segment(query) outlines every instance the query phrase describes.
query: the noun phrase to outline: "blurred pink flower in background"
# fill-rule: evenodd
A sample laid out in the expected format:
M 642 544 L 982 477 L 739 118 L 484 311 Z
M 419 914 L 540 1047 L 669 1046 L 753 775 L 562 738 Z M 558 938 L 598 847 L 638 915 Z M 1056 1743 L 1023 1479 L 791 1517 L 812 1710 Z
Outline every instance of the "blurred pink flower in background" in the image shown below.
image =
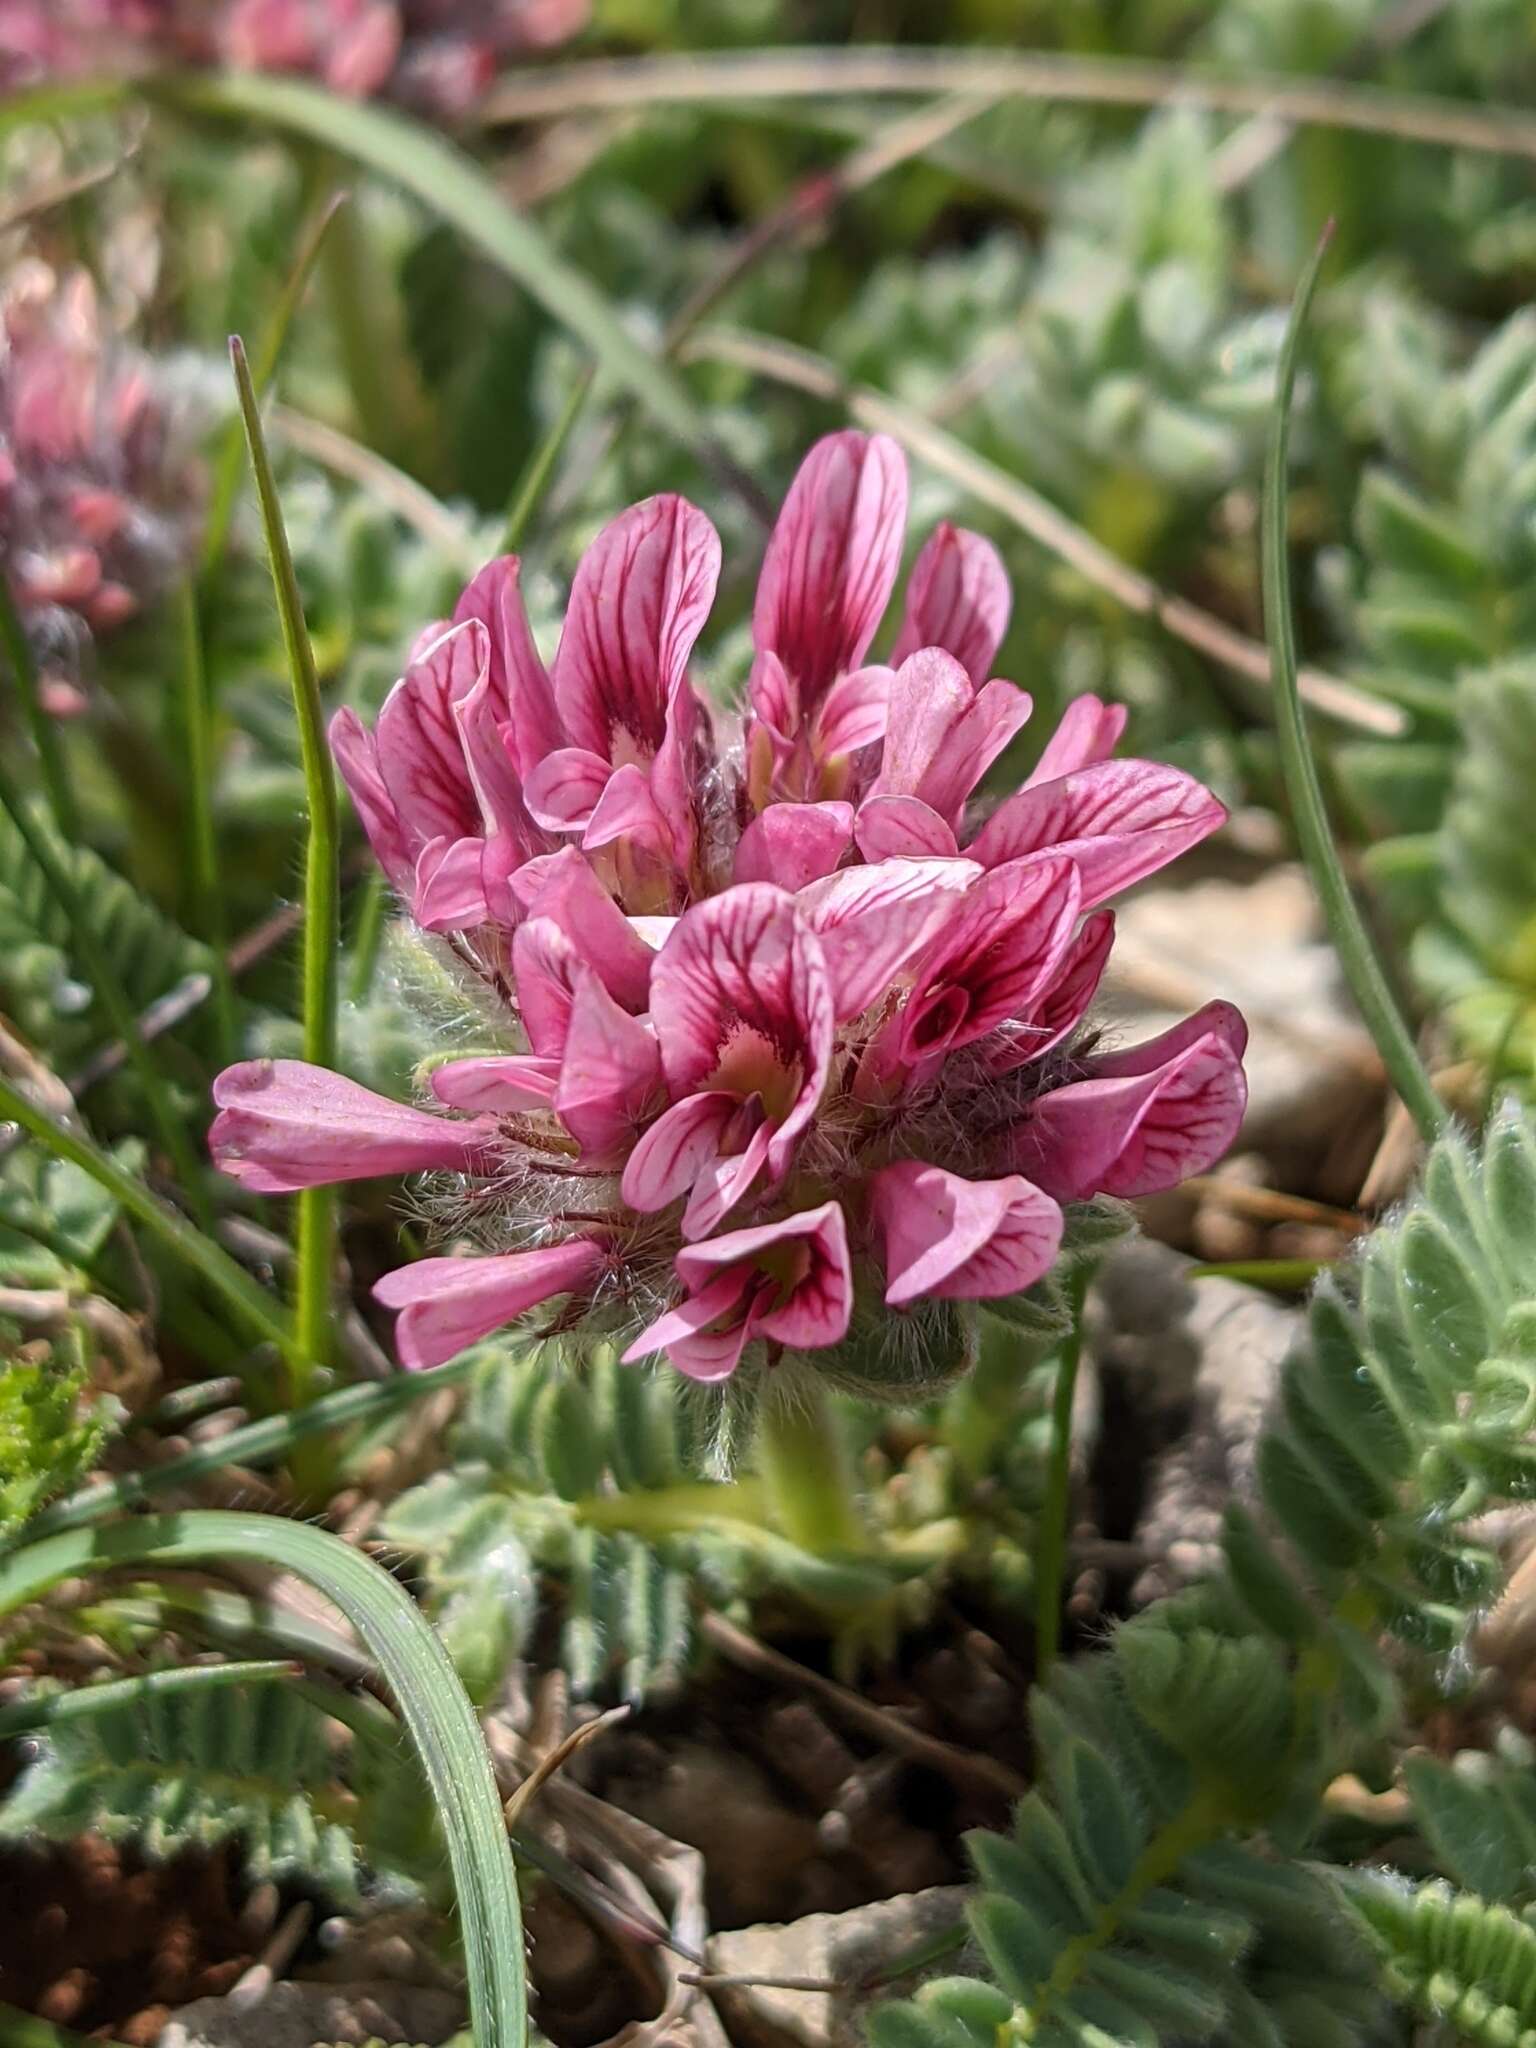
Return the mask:
M 45 699 L 57 714 L 77 706 L 76 676 L 88 641 L 136 616 L 186 563 L 195 544 L 202 508 L 202 470 L 186 446 L 187 435 L 175 376 L 110 333 L 89 275 L 78 271 L 59 276 L 39 260 L 23 260 L 0 281 L 0 564 L 38 656 Z
M 103 74 L 190 63 L 304 75 L 349 98 L 385 95 L 433 116 L 452 120 L 471 110 L 502 67 L 516 56 L 566 42 L 586 25 L 591 0 L 0 0 L 0 85 L 18 87 L 56 76 Z
M 827 437 L 806 457 L 769 543 L 752 618 L 756 651 L 743 714 L 716 713 L 695 690 L 690 664 L 714 597 L 721 547 L 710 521 L 680 497 L 654 497 L 611 521 L 583 557 L 548 670 L 524 618 L 516 559 L 493 562 L 467 587 L 452 620 L 427 629 L 371 731 L 348 709 L 333 721 L 332 746 L 374 850 L 419 928 L 476 994 L 486 1047 L 431 1071 L 431 1109 L 402 1106 L 298 1061 L 249 1061 L 220 1076 L 211 1146 L 224 1171 L 263 1193 L 411 1169 L 436 1173 L 450 1230 L 485 1255 L 426 1259 L 383 1280 L 403 1364 L 426 1367 L 546 1302 L 549 1330 L 584 1327 L 708 1381 L 791 1350 L 868 1392 L 884 1370 L 908 1399 L 958 1364 L 959 1304 L 1017 1295 L 1049 1272 L 1062 1242 L 1064 1203 L 1156 1193 L 1213 1164 L 1233 1141 L 1245 1104 L 1243 1019 L 1216 1002 L 1149 1045 L 1106 1050 L 1083 1028 L 1114 939 L 1106 901 L 1217 829 L 1226 814 L 1207 789 L 1172 767 L 1111 757 L 1124 714 L 1092 697 L 1072 704 L 1024 787 L 987 810 L 974 793 L 1032 709 L 1026 692 L 988 674 L 1008 618 L 1007 578 L 990 542 L 945 525 L 920 549 L 887 660 L 868 658 L 896 583 L 905 534 L 906 466 L 894 442 L 849 431 Z

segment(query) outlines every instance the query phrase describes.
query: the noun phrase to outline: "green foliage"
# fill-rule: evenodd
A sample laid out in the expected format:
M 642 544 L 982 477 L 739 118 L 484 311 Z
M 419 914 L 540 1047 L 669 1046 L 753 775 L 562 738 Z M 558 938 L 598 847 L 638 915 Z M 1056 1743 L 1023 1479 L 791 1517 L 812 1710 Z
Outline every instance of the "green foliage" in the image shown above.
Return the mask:
M 976 1835 L 973 1935 L 994 1981 L 948 1979 L 875 2016 L 876 2048 L 950 2048 L 970 2041 L 1078 2044 L 1186 2042 L 1349 2043 L 1368 2037 L 1380 2014 L 1377 1974 L 1338 1889 L 1302 1855 L 1320 1834 L 1322 1785 L 1401 1724 L 1401 1688 L 1427 1653 L 1447 1674 L 1499 1579 L 1495 1561 L 1464 1526 L 1493 1504 L 1529 1497 L 1536 1484 L 1536 1130 L 1511 1106 L 1494 1120 L 1480 1147 L 1448 1135 L 1431 1149 L 1419 1193 L 1367 1243 L 1348 1288 L 1327 1282 L 1315 1298 L 1256 1453 L 1262 1518 L 1231 1509 L 1221 1576 L 1121 1627 L 1106 1652 L 1055 1671 L 1033 1707 L 1040 1776 L 1008 1835 Z M 1486 2042 L 1521 2040 L 1536 1982 L 1536 1936 L 1510 1913 L 1430 1891 L 1409 1913 L 1382 1886 L 1354 1898 L 1392 1957 L 1385 1988 Z M 1427 1837 L 1459 1880 L 1526 1889 L 1536 1837 L 1532 1793 L 1473 1787 L 1426 1763 L 1409 1774 Z
M 60 1356 L 51 1351 L 41 1359 L 12 1358 L 0 1371 L 0 1539 L 19 1527 L 50 1500 L 76 1486 L 96 1460 L 106 1433 L 104 1418 L 94 1412 L 86 1396 L 88 1374 L 85 1361 Z M 0 1312 L 0 1344 L 6 1341 L 6 1320 Z
M 427 1603 L 473 1697 L 487 1700 L 530 1641 L 546 1581 L 559 1584 L 558 1654 L 579 1694 L 615 1685 L 623 1697 L 638 1698 L 679 1677 L 693 1645 L 692 1591 L 724 1606 L 748 1583 L 753 1527 L 730 1517 L 733 1489 L 691 1480 L 690 1425 L 673 1375 L 621 1368 L 608 1350 L 580 1366 L 563 1364 L 537 1345 L 515 1353 L 491 1345 L 474 1377 L 453 1443 L 454 1463 L 396 1501 L 382 1525 L 386 1536 L 423 1562 Z
M 1536 403 L 1536 320 L 1517 313 L 1462 368 L 1451 369 L 1444 335 L 1418 311 L 1383 291 L 1366 301 L 1358 344 L 1357 402 L 1384 440 L 1391 461 L 1365 470 L 1354 510 L 1360 555 L 1344 610 L 1362 655 L 1364 679 L 1412 711 L 1417 729 L 1411 745 L 1355 742 L 1340 750 L 1340 767 L 1369 839 L 1371 872 L 1415 937 L 1414 966 L 1429 995 L 1448 1006 L 1457 1035 L 1484 1061 L 1513 1033 L 1513 1067 L 1529 1068 L 1532 1048 L 1523 1010 L 1530 979 L 1530 875 L 1523 851 L 1536 756 L 1530 657 L 1536 653 Z M 1349 573 L 1336 557 L 1328 576 L 1337 597 Z
M 1459 1044 L 1486 1066 L 1528 1090 L 1536 1077 L 1536 862 L 1528 826 L 1532 793 L 1536 788 L 1536 662 L 1536 657 L 1505 662 L 1466 675 L 1456 688 L 1460 734 L 1443 821 L 1426 851 L 1434 865 L 1434 914 L 1414 933 L 1412 963 L 1420 983 L 1441 1005 Z
M 60 1061 L 67 1061 L 106 1036 L 105 1017 L 73 953 L 69 923 L 11 820 L 0 814 L 0 1008 L 14 1017 L 23 1030 Z M 67 848 L 68 866 L 95 935 L 135 1009 L 140 1011 L 207 965 L 206 950 L 180 930 L 122 874 L 86 845 Z
M 1461 2040 L 1480 2048 L 1536 2048 L 1536 1927 L 1507 1908 L 1435 1881 L 1415 1886 L 1385 1877 L 1354 1875 L 1344 1880 L 1346 1893 L 1375 1938 L 1383 1960 L 1383 1979 L 1395 1997 L 1429 2021 L 1443 2023 Z
M 264 1686 L 164 1696 L 61 1724 L 40 1741 L 38 1754 L 0 1805 L 0 1836 L 63 1840 L 90 1830 L 115 1841 L 131 1841 L 156 1860 L 235 1838 L 254 1878 L 310 1881 L 339 1903 L 356 1901 L 365 1869 L 352 1803 L 342 1791 L 324 1720 L 305 1697 L 287 1685 Z

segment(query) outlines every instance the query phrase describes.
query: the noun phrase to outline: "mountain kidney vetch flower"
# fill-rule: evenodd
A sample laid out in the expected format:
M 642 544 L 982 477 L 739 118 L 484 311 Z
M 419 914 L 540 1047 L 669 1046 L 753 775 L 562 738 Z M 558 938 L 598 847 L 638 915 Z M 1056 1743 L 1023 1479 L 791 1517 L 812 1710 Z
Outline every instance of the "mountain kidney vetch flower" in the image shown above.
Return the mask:
M 0 281 L 0 564 L 39 661 L 44 702 L 61 714 L 80 706 L 74 679 L 90 640 L 134 617 L 184 568 L 195 546 L 203 501 L 202 472 L 191 446 L 191 417 L 174 370 L 134 349 L 110 331 L 92 281 L 84 271 L 59 272 L 29 257 L 13 265 Z
M 1025 785 L 978 818 L 973 793 L 1031 711 L 1027 693 L 988 674 L 1009 616 L 1008 581 L 990 542 L 946 524 L 919 551 L 887 659 L 870 658 L 899 573 L 906 509 L 906 467 L 893 442 L 848 431 L 819 442 L 800 469 L 768 546 L 753 614 L 754 659 L 740 716 L 712 709 L 694 683 L 693 657 L 715 593 L 721 546 L 708 519 L 680 496 L 653 497 L 612 521 L 580 561 L 554 662 L 546 670 L 524 616 L 515 557 L 490 563 L 464 591 L 452 621 L 428 628 L 370 732 L 350 709 L 335 717 L 331 744 L 375 852 L 419 930 L 487 1000 L 495 1042 L 430 1070 L 427 1107 L 387 1101 L 345 1078 L 288 1060 L 244 1062 L 219 1077 L 212 1147 L 225 1172 L 263 1193 L 389 1173 L 429 1174 L 452 1234 L 474 1253 L 421 1259 L 379 1282 L 404 1365 L 429 1366 L 535 1309 L 546 1332 L 598 1332 L 708 1382 L 797 1353 L 843 1384 L 903 1397 L 933 1384 L 963 1363 L 970 1304 L 1019 1294 L 1049 1271 L 1063 1237 L 1063 1204 L 1163 1190 L 1215 1161 L 1233 1139 L 1245 1102 L 1242 1019 L 1217 1002 L 1147 1045 L 1105 1051 L 1083 1030 L 1114 936 L 1107 900 L 1215 830 L 1225 813 L 1208 791 L 1173 767 L 1112 757 L 1124 714 L 1092 697 L 1074 702 Z

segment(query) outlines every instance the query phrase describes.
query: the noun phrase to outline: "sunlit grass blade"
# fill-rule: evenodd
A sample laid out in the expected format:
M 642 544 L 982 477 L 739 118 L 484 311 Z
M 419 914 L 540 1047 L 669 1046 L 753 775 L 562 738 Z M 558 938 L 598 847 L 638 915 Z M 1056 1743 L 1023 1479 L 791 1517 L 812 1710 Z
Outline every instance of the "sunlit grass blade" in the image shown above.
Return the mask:
M 209 1665 L 172 1668 L 14 1701 L 0 1709 L 0 1741 L 123 1708 L 132 1708 L 161 1700 L 169 1696 L 292 1679 L 303 1669 L 291 1659 L 262 1659 Z
M 502 539 L 503 552 L 516 552 L 522 547 L 530 525 L 548 489 L 557 462 L 593 390 L 596 375 L 588 368 L 576 378 L 555 420 L 531 456 L 518 481 L 509 509 Z
M 60 848 L 33 816 L 6 767 L 0 764 L 0 807 L 8 814 L 46 886 L 69 925 L 71 943 L 80 964 L 122 1044 L 141 1091 L 153 1129 L 177 1176 L 185 1199 L 193 1214 L 206 1224 L 210 1215 L 201 1192 L 202 1169 L 193 1151 L 185 1123 L 171 1099 L 166 1081 L 144 1040 L 136 1010 L 89 917 L 70 868 L 68 847 Z
M 1448 1119 L 1390 987 L 1343 870 L 1308 735 L 1299 689 L 1287 543 L 1287 494 L 1289 427 L 1300 342 L 1332 230 L 1325 232 L 1296 291 L 1279 365 L 1276 398 L 1267 451 L 1262 510 L 1263 609 L 1270 645 L 1279 750 L 1296 833 L 1322 907 L 1329 933 L 1354 997 L 1394 1086 L 1426 1141 L 1438 1134 Z
M 407 190 L 437 216 L 452 225 L 544 307 L 620 386 L 632 391 L 659 424 L 718 464 L 703 415 L 675 373 L 628 333 L 604 297 L 582 273 L 568 264 L 538 226 L 516 213 L 475 162 L 452 143 L 395 112 L 334 95 L 302 81 L 272 76 L 223 74 L 158 80 L 153 90 L 175 105 L 197 112 L 252 121 L 309 138 Z
M 251 364 L 252 381 L 258 397 L 264 396 L 275 377 L 294 317 L 303 299 L 330 228 L 350 195 L 336 191 L 323 200 L 304 232 L 292 266 L 262 330 Z M 240 487 L 246 438 L 240 420 L 232 420 L 221 441 L 214 467 L 214 477 L 200 561 L 200 576 L 205 583 L 214 575 L 223 559 Z
M 79 837 L 80 821 L 57 727 L 42 705 L 34 654 L 4 575 L 0 573 L 0 651 L 14 687 L 24 723 L 38 755 L 44 789 L 60 836 L 69 841 Z
M 235 990 L 227 959 L 227 937 L 213 801 L 215 766 L 201 618 L 195 590 L 185 583 L 173 595 L 180 651 L 178 670 L 187 761 L 186 792 L 189 861 L 196 928 L 212 949 L 211 970 L 215 1034 L 222 1065 L 237 1058 L 238 1032 Z
M 15 1122 L 56 1156 L 80 1168 L 116 1198 L 126 1213 L 152 1233 L 171 1254 L 197 1274 L 216 1292 L 255 1340 L 276 1345 L 285 1357 L 293 1358 L 295 1338 L 255 1280 L 210 1237 L 153 1194 L 136 1175 L 129 1173 L 90 1139 L 60 1125 L 0 1075 L 0 1123 Z
M 93 1483 L 46 1508 L 18 1534 L 23 1540 L 96 1522 L 115 1512 L 140 1506 L 161 1493 L 188 1486 L 209 1473 L 230 1465 L 257 1468 L 283 1460 L 296 1445 L 321 1434 L 378 1423 L 466 1376 L 478 1362 L 475 1353 L 470 1353 L 437 1369 L 339 1389 L 292 1413 L 265 1417 L 232 1430 L 160 1464 Z
M 279 1518 L 224 1512 L 191 1512 L 57 1535 L 0 1558 L 0 1615 L 33 1601 L 62 1579 L 122 1565 L 185 1565 L 233 1560 L 293 1571 L 335 1604 L 355 1628 L 387 1681 L 421 1762 L 440 1815 L 452 1868 L 464 1942 L 472 2032 L 478 2048 L 524 2048 L 526 2023 L 522 1925 L 514 1866 L 492 1767 L 473 1708 L 439 1638 L 405 1590 L 382 1569 L 335 1535 Z
M 308 811 L 304 898 L 302 997 L 304 1059 L 325 1068 L 335 1065 L 340 926 L 339 813 L 316 668 L 261 422 L 258 402 L 243 348 L 237 336 L 229 346 L 254 475 L 295 704 Z M 331 1285 L 336 1232 L 334 1191 L 329 1188 L 306 1188 L 295 1197 L 296 1231 L 295 1331 L 298 1349 L 290 1377 L 290 1398 L 296 1406 L 311 1398 L 313 1373 L 330 1349 Z

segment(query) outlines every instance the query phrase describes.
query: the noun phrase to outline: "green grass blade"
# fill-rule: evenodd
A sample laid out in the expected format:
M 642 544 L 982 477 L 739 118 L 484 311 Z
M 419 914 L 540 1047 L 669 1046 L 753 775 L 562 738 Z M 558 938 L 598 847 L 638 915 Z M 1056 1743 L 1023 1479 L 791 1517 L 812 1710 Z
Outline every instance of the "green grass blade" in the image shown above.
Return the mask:
M 162 1670 L 19 1700 L 0 1709 L 0 1741 L 124 1707 L 133 1707 L 169 1695 L 296 1678 L 303 1669 L 290 1659 L 265 1659 Z
M 549 487 L 556 464 L 592 392 L 595 378 L 589 367 L 576 378 L 558 414 L 522 472 L 510 505 L 501 543 L 501 552 L 517 552 L 522 548 L 529 526 Z
M 57 726 L 42 705 L 34 654 L 5 577 L 0 574 L 0 650 L 12 678 L 26 728 L 38 755 L 44 788 L 60 836 L 70 841 L 80 837 L 80 823 Z
M 377 1422 L 468 1375 L 480 1357 L 472 1351 L 442 1367 L 337 1390 L 292 1413 L 260 1418 L 140 1473 L 129 1473 L 93 1483 L 46 1508 L 18 1533 L 18 1540 L 29 1541 L 36 1537 L 97 1522 L 118 1511 L 139 1506 L 162 1492 L 181 1488 L 229 1464 L 255 1468 L 279 1462 L 300 1442 L 324 1433 Z
M 1281 761 L 1297 836 L 1323 910 L 1331 938 L 1357 1004 L 1397 1092 L 1426 1140 L 1433 1140 L 1448 1120 L 1394 997 L 1343 872 L 1307 730 L 1299 691 L 1287 541 L 1287 492 L 1289 425 L 1300 342 L 1332 230 L 1324 235 L 1296 291 L 1280 362 L 1266 461 L 1262 513 L 1263 610 L 1270 643 L 1274 701 Z
M 138 1015 L 87 914 L 65 853 L 58 851 L 50 835 L 38 825 L 6 768 L 0 764 L 0 806 L 8 814 L 46 886 L 68 922 L 72 946 L 124 1049 L 129 1063 L 139 1083 L 154 1130 L 176 1172 L 189 1207 L 205 1226 L 210 1215 L 201 1193 L 202 1170 L 192 1148 L 183 1120 L 170 1099 L 164 1078 L 143 1037 Z
M 231 339 L 231 357 L 255 480 L 296 710 L 308 811 L 304 901 L 302 1002 L 304 1058 L 320 1067 L 334 1067 L 339 986 L 340 902 L 339 813 L 316 668 L 259 413 L 258 401 L 239 337 Z M 331 1283 L 336 1234 L 334 1189 L 322 1187 L 302 1189 L 296 1198 L 296 1283 L 295 1316 L 298 1362 L 290 1378 L 290 1399 L 298 1406 L 312 1396 L 314 1367 L 325 1360 L 330 1347 Z
M 238 1028 L 235 989 L 227 958 L 227 938 L 213 801 L 214 769 L 211 715 L 201 618 L 196 592 L 189 583 L 181 585 L 173 597 L 180 646 L 179 677 L 187 763 L 188 854 L 197 928 L 212 950 L 211 972 L 216 1039 L 221 1062 L 229 1065 L 238 1055 Z
M 303 299 L 329 229 L 350 195 L 340 192 L 330 194 L 320 205 L 300 242 L 298 253 L 260 336 L 252 364 L 252 379 L 258 398 L 265 395 L 275 376 L 294 316 Z M 214 467 L 214 479 L 200 562 L 200 578 L 206 583 L 216 574 L 226 548 L 240 487 L 245 443 L 241 421 L 232 420 L 221 441 Z
M 433 213 L 453 226 L 565 326 L 613 380 L 633 393 L 660 425 L 719 464 L 702 414 L 675 373 L 628 333 L 603 296 L 581 272 L 569 265 L 537 226 L 515 212 L 485 173 L 458 147 L 400 114 L 375 105 L 340 98 L 306 82 L 274 75 L 186 76 L 156 81 L 154 93 L 187 110 L 256 122 L 307 137 L 409 191 Z
M 524 2048 L 526 2021 L 522 1925 L 512 1855 L 491 1764 L 475 1714 L 440 1639 L 405 1590 L 383 1570 L 338 1537 L 312 1527 L 271 1517 L 225 1512 L 191 1512 L 57 1535 L 0 1558 L 0 1615 L 35 1599 L 64 1578 L 126 1564 L 171 1565 L 236 1560 L 292 1570 L 334 1603 L 350 1621 L 387 1680 L 424 1769 L 442 1820 L 458 1900 L 468 1978 L 472 2029 L 477 2048 Z
M 0 1122 L 15 1122 L 57 1157 L 75 1165 L 115 1196 L 125 1211 L 154 1235 L 173 1256 L 198 1274 L 233 1311 L 255 1339 L 276 1345 L 285 1357 L 293 1357 L 295 1338 L 273 1309 L 268 1297 L 244 1269 L 216 1243 L 87 1138 L 58 1124 L 0 1075 Z

